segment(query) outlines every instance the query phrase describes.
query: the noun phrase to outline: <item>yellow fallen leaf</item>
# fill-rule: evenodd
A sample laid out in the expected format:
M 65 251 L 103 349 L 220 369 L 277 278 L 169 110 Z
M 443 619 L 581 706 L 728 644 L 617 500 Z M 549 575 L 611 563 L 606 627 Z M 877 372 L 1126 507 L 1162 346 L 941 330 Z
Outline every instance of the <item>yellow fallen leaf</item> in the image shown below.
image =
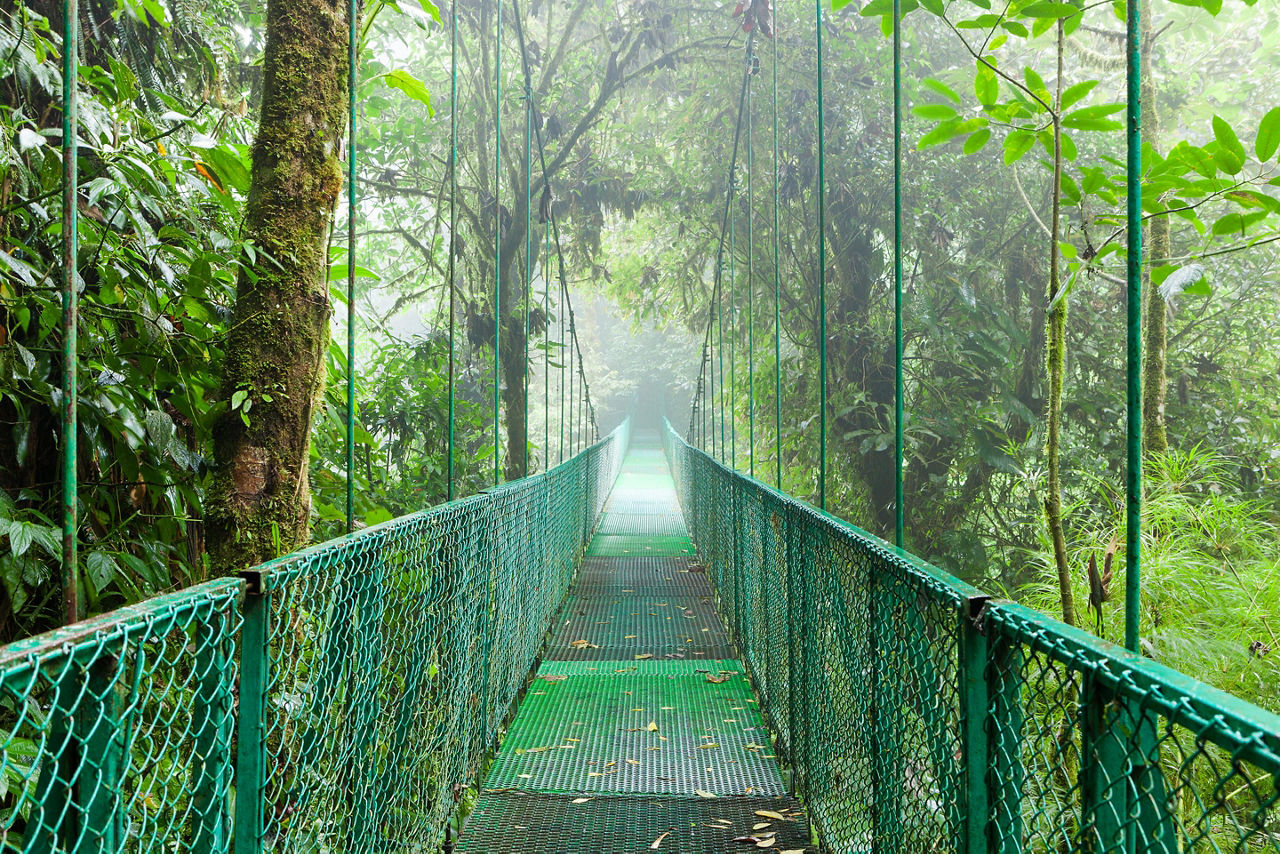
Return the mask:
M 650 721 L 646 727 L 646 730 L 650 732 L 658 732 L 658 727 L 655 721 Z
M 656 838 L 653 843 L 649 846 L 651 850 L 658 850 L 660 847 L 664 839 L 669 835 L 671 831 L 666 831 Z
M 771 838 L 764 839 L 756 843 L 756 847 L 761 849 L 770 848 L 776 843 L 776 837 L 769 837 Z
M 529 774 L 519 774 L 518 777 L 520 778 L 527 779 L 531 779 L 533 775 Z
M 652 658 L 652 654 L 646 653 L 644 654 L 638 654 L 634 656 L 635 660 L 643 660 Z
M 781 821 L 785 821 L 786 817 L 776 811 L 764 810 L 755 810 L 754 815 Z
M 781 854 L 805 854 L 806 849 L 790 849 L 779 852 Z
M 710 749 L 719 747 L 718 743 L 712 742 L 700 745 L 698 749 Z
M 767 828 L 771 826 L 771 823 L 767 822 L 758 823 L 752 826 L 752 830 L 759 830 Z
M 625 760 L 628 764 L 635 765 L 640 765 L 639 761 L 634 759 L 629 758 Z
M 707 798 L 714 798 L 718 797 L 715 794 L 703 789 L 695 789 L 695 794 L 700 797 Z
M 604 767 L 608 768 L 616 765 L 616 761 L 610 761 L 604 764 L 606 765 Z
M 572 800 L 572 804 L 581 804 L 593 800 L 593 798 L 589 797 L 580 797 Z
M 637 639 L 638 636 L 634 635 L 628 635 L 624 636 L 624 639 Z

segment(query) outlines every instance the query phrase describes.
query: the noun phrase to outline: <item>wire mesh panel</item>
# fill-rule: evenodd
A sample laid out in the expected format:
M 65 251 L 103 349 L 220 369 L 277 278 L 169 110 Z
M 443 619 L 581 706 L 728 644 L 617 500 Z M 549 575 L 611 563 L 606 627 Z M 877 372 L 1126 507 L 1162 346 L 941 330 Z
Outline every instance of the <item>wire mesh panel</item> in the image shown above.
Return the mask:
M 668 426 L 665 440 L 683 511 L 721 610 L 761 693 L 761 709 L 779 737 L 777 746 L 793 766 L 797 787 L 824 842 L 834 851 L 1165 852 L 1280 852 L 1280 718 L 1018 605 L 991 602 L 977 590 L 868 534 L 721 465 L 683 442 Z
M 35 852 L 422 851 L 433 850 L 456 803 L 456 787 L 466 785 L 528 675 L 621 464 L 628 440 L 627 425 L 558 468 L 308 549 L 227 579 L 146 602 L 0 649 L 0 851 Z
M 199 585 L 8 646 L 0 654 L 0 787 L 4 805 L 1 850 L 32 852 L 144 851 L 223 852 L 231 845 L 228 803 L 232 787 L 231 760 L 241 580 L 232 579 Z

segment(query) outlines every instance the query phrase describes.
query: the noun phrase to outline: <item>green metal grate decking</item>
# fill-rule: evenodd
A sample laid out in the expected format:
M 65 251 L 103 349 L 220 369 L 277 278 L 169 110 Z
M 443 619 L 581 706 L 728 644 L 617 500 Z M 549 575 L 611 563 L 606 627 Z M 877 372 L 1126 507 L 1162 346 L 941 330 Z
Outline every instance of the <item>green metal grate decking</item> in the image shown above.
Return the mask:
M 808 825 L 797 802 L 790 798 L 752 687 L 715 607 L 707 576 L 695 557 L 661 450 L 640 440 L 631 449 L 550 636 L 542 664 L 510 724 L 458 846 L 466 854 L 538 851 L 589 853 L 658 850 L 688 854 L 739 851 L 755 846 L 748 836 L 776 851 L 810 851 Z

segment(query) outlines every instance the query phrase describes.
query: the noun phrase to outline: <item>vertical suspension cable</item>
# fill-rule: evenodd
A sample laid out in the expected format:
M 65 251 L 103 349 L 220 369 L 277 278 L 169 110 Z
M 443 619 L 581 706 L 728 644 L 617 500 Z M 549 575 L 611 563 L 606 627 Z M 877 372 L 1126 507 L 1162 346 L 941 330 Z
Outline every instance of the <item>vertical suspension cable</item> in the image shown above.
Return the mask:
M 531 208 L 532 196 L 532 94 L 526 82 L 525 90 L 526 124 L 525 146 L 526 150 L 525 175 L 526 192 L 525 247 L 524 331 L 523 374 L 524 421 L 523 476 L 527 477 L 529 472 L 529 348 L 531 295 L 533 271 L 532 242 L 532 212 Z
M 777 19 L 775 15 L 775 35 L 773 40 L 772 95 L 773 199 L 773 221 L 772 244 L 774 267 L 774 283 L 773 306 L 774 310 L 775 402 L 774 424 L 775 430 L 775 487 L 782 490 L 782 454 L 781 415 L 782 409 L 780 295 L 780 230 L 779 199 L 780 167 L 778 130 L 779 119 L 778 110 L 778 44 L 780 40 L 776 31 Z
M 494 485 L 501 482 L 500 398 L 501 376 L 501 276 L 502 213 L 501 196 L 501 124 L 502 88 L 502 0 L 497 2 L 495 66 L 495 140 L 494 163 L 495 265 L 494 318 L 495 322 L 494 337 L 493 407 L 494 431 Z
M 456 204 L 457 184 L 456 177 L 458 128 L 457 119 L 457 0 L 451 4 L 450 69 L 450 147 L 448 168 L 449 172 L 449 257 L 447 266 L 449 315 L 448 338 L 448 426 L 447 449 L 447 500 L 452 501 L 455 497 L 455 400 L 456 270 L 456 250 L 457 216 Z
M 736 354 L 735 342 L 737 329 L 736 314 L 736 212 L 731 207 L 729 235 L 729 279 L 728 296 L 729 344 L 728 348 L 729 378 L 726 410 L 729 418 L 729 463 L 731 468 L 737 469 L 736 442 Z M 731 191 L 736 197 L 736 173 L 733 177 L 734 186 Z
M 1142 483 L 1142 280 L 1141 100 L 1141 56 L 1139 0 L 1126 0 L 1127 161 L 1126 166 L 1127 200 L 1127 266 L 1126 273 L 1127 315 L 1126 319 L 1127 403 L 1126 506 L 1125 510 L 1126 556 L 1125 645 L 1130 651 L 1138 652 L 1140 639 L 1140 598 Z
M 559 462 L 563 463 L 565 455 L 565 417 L 566 397 L 565 390 L 566 356 L 565 336 L 566 324 L 564 301 L 564 278 L 563 259 L 559 259 L 559 267 L 561 287 L 561 294 L 557 312 L 559 316 L 559 379 L 558 386 L 560 398 L 559 413 Z
M 347 331 L 346 351 L 347 361 L 346 414 L 346 533 L 354 531 L 355 420 L 355 333 L 356 227 L 355 223 L 357 199 L 356 176 L 357 159 L 356 148 L 356 89 L 358 38 L 357 21 L 358 0 L 348 0 L 348 143 L 347 174 L 348 196 L 347 265 Z
M 750 476 L 755 477 L 755 418 L 754 353 L 754 243 L 753 222 L 754 218 L 753 171 L 754 158 L 753 143 L 753 130 L 751 86 L 749 82 L 746 98 L 747 150 L 746 172 L 747 176 L 747 235 L 748 239 L 747 262 L 747 284 L 748 382 L 748 469 Z M 756 57 L 752 53 L 748 58 L 749 72 L 753 78 L 756 72 Z
M 64 625 L 79 620 L 78 571 L 78 494 L 77 443 L 78 421 L 77 403 L 78 387 L 78 216 L 77 203 L 78 181 L 78 94 L 79 8 L 78 0 L 63 0 L 64 27 L 63 31 L 62 152 L 62 291 L 63 373 L 61 410 L 62 448 L 62 488 L 63 516 L 61 582 Z
M 904 436 L 903 325 L 902 302 L 903 291 L 902 202 L 901 181 L 902 177 L 901 56 L 901 0 L 893 0 L 893 63 L 894 173 L 894 331 L 895 353 L 894 374 L 895 378 L 894 419 L 895 437 L 894 456 L 895 510 L 895 543 L 900 549 L 904 544 L 904 499 L 903 468 Z
M 826 250 L 825 227 L 825 151 L 824 128 L 822 12 L 822 0 L 816 0 L 816 66 L 817 134 L 818 254 L 818 282 L 819 392 L 820 433 L 819 474 L 819 507 L 825 509 L 827 467 L 826 448 L 827 371 L 826 366 L 826 281 L 825 258 Z
M 718 341 L 717 350 L 719 369 L 719 382 L 720 386 L 719 399 L 720 421 L 720 454 L 719 458 L 721 462 L 725 461 L 727 444 L 726 437 L 726 425 L 725 386 L 723 292 L 716 293 L 716 324 Z M 731 266 L 731 260 L 721 263 Z M 731 172 L 730 181 L 732 186 L 733 176 Z

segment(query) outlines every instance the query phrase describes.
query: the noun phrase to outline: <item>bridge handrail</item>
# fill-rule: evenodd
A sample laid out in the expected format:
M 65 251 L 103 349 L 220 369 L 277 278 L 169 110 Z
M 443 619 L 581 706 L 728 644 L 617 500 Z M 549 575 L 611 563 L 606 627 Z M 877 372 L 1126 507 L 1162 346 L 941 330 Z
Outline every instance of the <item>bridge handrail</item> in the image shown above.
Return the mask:
M 1280 716 L 1016 603 L 993 600 L 976 588 L 870 534 L 726 466 L 688 444 L 667 424 L 663 435 L 686 521 L 761 697 L 761 706 L 825 844 L 837 851 L 1146 851 L 1280 851 Z
M 0 852 L 178 851 L 399 850 L 435 844 L 527 676 L 625 454 L 630 426 L 624 423 L 608 437 L 549 471 L 319 544 L 231 577 L 167 594 L 0 648 Z

